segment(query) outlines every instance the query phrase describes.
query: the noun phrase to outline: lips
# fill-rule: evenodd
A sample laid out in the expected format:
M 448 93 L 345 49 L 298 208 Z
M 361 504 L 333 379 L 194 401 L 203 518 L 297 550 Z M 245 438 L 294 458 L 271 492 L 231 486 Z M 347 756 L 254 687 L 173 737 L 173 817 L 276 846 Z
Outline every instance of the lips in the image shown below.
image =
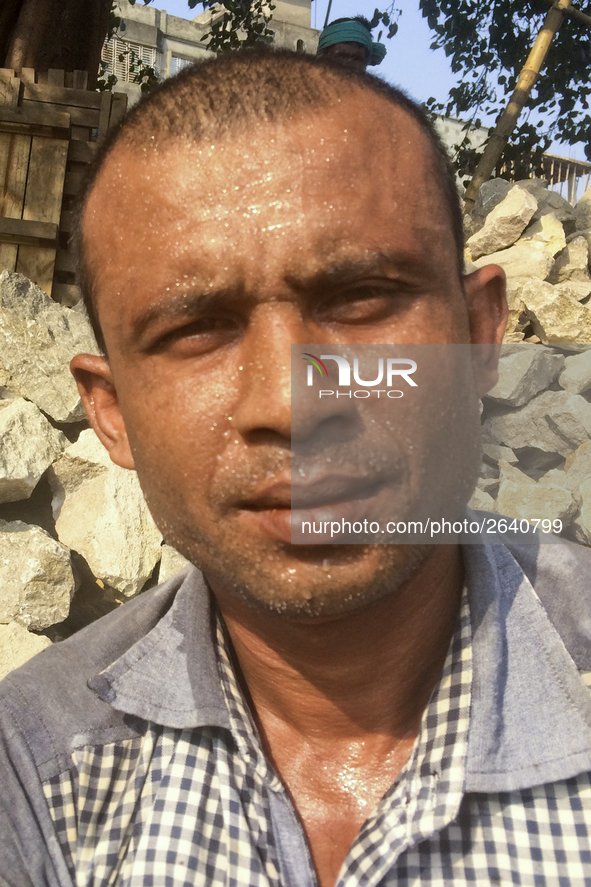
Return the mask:
M 291 542 L 295 536 L 300 543 L 331 541 L 331 537 L 325 538 L 318 535 L 307 540 L 301 536 L 302 521 L 326 522 L 362 520 L 371 516 L 375 509 L 376 501 L 391 479 L 384 477 L 364 477 L 334 474 L 326 476 L 310 484 L 295 484 L 285 481 L 277 481 L 239 505 L 242 512 L 266 534 L 285 542 Z

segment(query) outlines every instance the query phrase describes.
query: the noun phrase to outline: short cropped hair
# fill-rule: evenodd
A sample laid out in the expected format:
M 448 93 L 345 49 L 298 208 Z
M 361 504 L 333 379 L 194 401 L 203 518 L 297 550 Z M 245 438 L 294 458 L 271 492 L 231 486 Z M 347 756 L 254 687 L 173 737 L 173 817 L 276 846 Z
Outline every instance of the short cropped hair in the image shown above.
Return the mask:
M 225 136 L 240 129 L 254 130 L 261 123 L 287 120 L 303 112 L 326 108 L 360 89 L 373 93 L 408 114 L 418 125 L 432 148 L 435 176 L 448 211 L 457 253 L 459 274 L 463 273 L 464 240 L 461 205 L 456 185 L 455 173 L 443 144 L 425 111 L 403 92 L 371 74 L 355 71 L 326 57 L 264 47 L 231 52 L 193 64 L 144 95 L 120 123 L 111 131 L 95 157 L 79 201 L 75 237 L 78 259 L 78 278 L 86 308 L 99 345 L 106 352 L 104 339 L 99 321 L 92 277 L 85 256 L 82 223 L 85 206 L 99 173 L 115 147 L 148 150 L 170 140 L 179 139 L 198 142 Z

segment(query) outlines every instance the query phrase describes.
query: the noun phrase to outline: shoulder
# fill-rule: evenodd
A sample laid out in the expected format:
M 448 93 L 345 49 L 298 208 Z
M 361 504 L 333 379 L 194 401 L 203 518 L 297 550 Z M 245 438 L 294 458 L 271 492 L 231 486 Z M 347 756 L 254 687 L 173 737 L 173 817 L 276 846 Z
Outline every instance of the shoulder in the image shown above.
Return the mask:
M 89 680 L 111 664 L 151 631 L 169 610 L 185 575 L 180 574 L 168 582 L 148 591 L 65 640 L 53 645 L 7 676 L 0 684 L 0 733 L 11 736 L 14 742 L 26 743 L 37 765 L 49 765 L 52 760 L 59 765 L 59 757 L 68 757 L 75 736 L 83 743 L 112 732 L 114 737 L 130 730 L 129 719 L 99 698 L 88 686 Z
M 570 654 L 582 671 L 591 671 L 591 548 L 562 540 L 536 544 L 517 545 L 507 544 L 507 548 L 527 577 L 547 613 L 550 620 L 561 637 Z

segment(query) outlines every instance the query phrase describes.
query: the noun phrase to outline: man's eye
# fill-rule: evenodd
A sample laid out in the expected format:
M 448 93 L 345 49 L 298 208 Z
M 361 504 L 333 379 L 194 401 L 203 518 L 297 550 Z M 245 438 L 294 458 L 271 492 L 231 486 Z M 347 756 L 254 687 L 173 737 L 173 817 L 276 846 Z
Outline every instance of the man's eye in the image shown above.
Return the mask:
M 382 287 L 369 287 L 352 290 L 333 298 L 322 305 L 319 311 L 320 320 L 325 323 L 349 323 L 353 324 L 376 323 L 391 316 L 400 311 L 405 301 L 397 290 Z
M 182 325 L 166 333 L 159 338 L 155 346 L 155 351 L 162 351 L 173 348 L 193 353 L 204 353 L 212 350 L 235 338 L 238 331 L 238 325 L 236 321 L 230 318 L 220 317 L 205 317 Z

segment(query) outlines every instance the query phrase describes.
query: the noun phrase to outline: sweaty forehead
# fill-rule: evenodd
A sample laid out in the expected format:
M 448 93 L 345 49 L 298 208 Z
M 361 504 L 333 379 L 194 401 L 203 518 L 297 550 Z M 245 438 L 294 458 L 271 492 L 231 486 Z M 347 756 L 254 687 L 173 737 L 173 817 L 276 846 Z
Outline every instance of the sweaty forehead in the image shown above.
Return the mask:
M 337 172 L 340 168 L 364 180 L 390 178 L 390 171 L 395 169 L 395 184 L 401 192 L 417 186 L 417 164 L 425 164 L 427 173 L 434 171 L 433 151 L 419 125 L 404 111 L 382 98 L 359 90 L 331 106 L 312 109 L 295 118 L 273 122 L 243 121 L 232 133 L 221 138 L 211 135 L 197 140 L 171 138 L 161 143 L 148 140 L 144 145 L 122 144 L 114 149 L 107 159 L 88 201 L 85 222 L 91 221 L 97 206 L 109 205 L 109 215 L 116 213 L 122 202 L 142 204 L 142 196 L 154 195 L 160 198 L 163 212 L 193 191 L 206 216 L 213 206 L 239 204 L 245 193 L 280 183 L 293 196 L 303 176 L 310 187 L 323 171 L 317 162 L 320 156 L 327 172 L 334 175 L 334 193 L 344 189 L 348 181 Z M 290 177 L 296 187 L 289 189 Z M 173 186 L 172 192 L 164 186 Z
M 239 128 L 230 135 L 198 141 L 171 139 L 157 146 L 116 146 L 98 177 L 87 203 L 84 219 L 86 257 L 95 280 L 94 292 L 100 292 L 109 270 L 118 265 L 121 286 L 141 273 L 142 257 L 158 249 L 179 268 L 193 266 L 196 251 L 206 267 L 231 250 L 234 257 L 257 260 L 259 274 L 262 260 L 261 243 L 277 237 L 314 237 L 321 252 L 332 239 L 344 245 L 359 236 L 360 220 L 367 213 L 397 217 L 427 241 L 430 231 L 420 232 L 426 221 L 450 227 L 434 177 L 435 164 L 433 150 L 419 126 L 408 114 L 379 97 L 358 92 L 329 107 L 312 110 L 288 121 L 265 122 Z

